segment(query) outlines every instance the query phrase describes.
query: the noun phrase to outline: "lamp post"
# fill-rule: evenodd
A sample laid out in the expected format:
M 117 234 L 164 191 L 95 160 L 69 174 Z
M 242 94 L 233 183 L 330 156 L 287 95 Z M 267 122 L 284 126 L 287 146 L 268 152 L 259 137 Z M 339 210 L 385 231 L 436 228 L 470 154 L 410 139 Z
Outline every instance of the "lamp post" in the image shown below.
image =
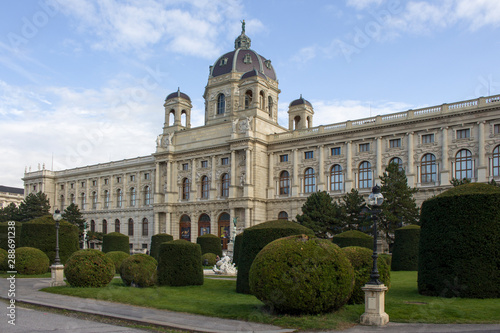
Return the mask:
M 55 250 L 56 250 L 54 263 L 51 267 L 51 286 L 60 286 L 65 285 L 64 280 L 63 271 L 64 273 L 64 265 L 61 264 L 59 256 L 59 221 L 63 218 L 60 212 L 57 208 L 52 216 L 55 221 L 56 227 L 56 246 Z
M 55 220 L 56 224 L 56 241 L 55 256 L 54 265 L 59 265 L 61 264 L 59 256 L 59 222 L 62 218 L 62 216 L 59 210 L 60 209 L 56 209 L 53 215 L 53 219 Z
M 385 293 L 388 289 L 379 279 L 379 273 L 377 267 L 377 261 L 378 257 L 377 248 L 377 222 L 380 211 L 379 207 L 383 204 L 384 198 L 380 191 L 381 191 L 380 187 L 376 185 L 369 196 L 368 203 L 371 209 L 373 224 L 373 234 L 374 242 L 372 259 L 373 257 L 373 266 L 369 281 L 362 289 L 365 293 L 365 311 L 361 316 L 360 323 L 364 325 L 379 326 L 386 325 L 389 321 L 389 317 L 387 313 L 385 313 Z

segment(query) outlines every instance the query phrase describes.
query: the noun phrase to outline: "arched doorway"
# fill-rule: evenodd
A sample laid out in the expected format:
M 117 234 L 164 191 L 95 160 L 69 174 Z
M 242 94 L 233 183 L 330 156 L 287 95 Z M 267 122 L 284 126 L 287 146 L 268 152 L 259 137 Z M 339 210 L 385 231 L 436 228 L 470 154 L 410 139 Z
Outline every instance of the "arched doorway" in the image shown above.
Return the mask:
M 187 215 L 182 215 L 180 221 L 180 225 L 179 229 L 180 233 L 179 238 L 184 240 L 191 241 L 191 220 L 189 216 Z
M 219 216 L 218 223 L 218 235 L 221 239 L 222 250 L 226 250 L 227 249 L 227 245 L 231 238 L 230 227 L 230 215 L 227 213 L 223 213 Z
M 198 225 L 199 230 L 198 231 L 198 236 L 201 236 L 206 234 L 210 234 L 210 217 L 206 214 L 202 214 L 201 216 L 200 214 Z

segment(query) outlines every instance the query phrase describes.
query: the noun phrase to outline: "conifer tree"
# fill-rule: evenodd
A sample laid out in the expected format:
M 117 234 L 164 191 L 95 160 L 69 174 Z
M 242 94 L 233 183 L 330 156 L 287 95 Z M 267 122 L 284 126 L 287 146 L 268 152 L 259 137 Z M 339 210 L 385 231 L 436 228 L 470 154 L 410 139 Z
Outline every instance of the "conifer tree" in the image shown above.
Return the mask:
M 49 201 L 45 193 L 39 192 L 35 194 L 33 193 L 28 194 L 20 205 L 19 208 L 21 219 L 21 221 L 28 221 L 38 217 L 51 214 L 50 211 L 50 206 Z
M 355 189 L 351 189 L 351 191 L 347 193 L 343 196 L 341 201 L 340 206 L 342 210 L 342 219 L 343 223 L 342 227 L 342 231 L 355 230 L 364 231 L 366 225 L 369 221 L 365 213 L 367 209 L 365 200 L 361 194 Z
M 340 207 L 326 191 L 319 191 L 310 195 L 302 207 L 302 214 L 295 217 L 298 223 L 313 230 L 318 238 L 328 238 L 340 231 L 341 224 L 340 215 Z
M 79 208 L 76 204 L 72 203 L 64 210 L 64 211 L 62 215 L 63 219 L 75 225 L 79 228 L 80 232 L 83 232 L 85 220 L 79 209 Z
M 380 177 L 381 183 L 381 192 L 384 197 L 384 201 L 381 207 L 381 212 L 379 216 L 380 226 L 380 230 L 385 234 L 386 240 L 390 246 L 394 241 L 394 230 L 400 227 L 404 224 L 418 224 L 419 212 L 415 199 L 413 195 L 417 192 L 417 188 L 411 188 L 408 186 L 407 179 L 404 169 L 400 168 L 397 163 L 391 163 L 385 170 L 383 175 Z
M 0 222 L 15 221 L 21 221 L 21 217 L 19 209 L 15 204 L 16 203 L 11 203 L 5 207 L 1 208 L 0 209 Z

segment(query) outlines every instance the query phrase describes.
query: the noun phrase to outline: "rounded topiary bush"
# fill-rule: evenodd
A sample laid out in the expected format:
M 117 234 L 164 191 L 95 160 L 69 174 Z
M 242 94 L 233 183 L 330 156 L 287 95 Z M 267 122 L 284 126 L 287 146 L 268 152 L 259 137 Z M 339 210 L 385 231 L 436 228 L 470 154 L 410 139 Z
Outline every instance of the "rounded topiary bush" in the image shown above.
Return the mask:
M 385 262 L 391 269 L 392 270 L 391 264 L 392 262 L 392 256 L 391 254 L 383 253 L 382 254 L 378 254 L 379 259 L 385 261 Z
M 1 248 L 0 249 L 0 271 L 7 271 L 8 263 L 8 253 L 5 249 Z
M 217 260 L 217 255 L 213 253 L 206 253 L 204 254 L 203 254 L 201 258 L 202 258 L 202 264 L 205 265 L 205 259 L 207 262 L 206 266 L 213 266 L 216 264 Z
M 21 247 L 16 249 L 16 253 L 15 268 L 19 274 L 24 274 L 28 275 L 41 274 L 48 272 L 49 268 L 49 259 L 47 255 L 42 251 L 36 248 L 28 247 Z
M 122 263 L 123 259 L 124 260 L 131 256 L 130 255 L 121 251 L 113 251 L 106 253 L 106 256 L 110 258 L 113 262 L 115 266 L 115 271 L 118 275 L 120 272 L 120 267 Z
M 130 254 L 129 236 L 122 234 L 118 232 L 112 232 L 103 236 L 102 251 L 105 253 L 115 251 L 121 251 L 125 253 Z
M 420 226 L 416 225 L 409 225 L 395 230 L 395 239 L 392 251 L 392 262 L 391 269 L 395 271 L 418 271 L 418 254 L 420 235 Z
M 333 236 L 332 242 L 338 245 L 342 248 L 344 247 L 355 246 L 364 247 L 373 250 L 373 237 L 362 232 L 357 230 L 351 230 Z
M 162 234 L 157 234 L 152 236 L 151 239 L 151 248 L 150 255 L 156 259 L 158 262 L 158 256 L 160 245 L 161 243 L 168 242 L 173 240 L 173 236 L 165 233 L 160 233 Z
M 354 275 L 352 266 L 340 248 L 336 245 L 327 240 L 317 238 L 304 235 L 296 235 L 275 240 L 264 247 L 255 258 L 251 267 L 249 279 L 252 294 L 268 306 L 273 312 L 292 314 L 313 314 L 322 313 L 338 309 L 347 302 L 352 292 Z
M 352 294 L 348 304 L 364 304 L 364 292 L 361 288 L 370 280 L 370 277 L 373 266 L 372 250 L 362 247 L 344 247 L 342 250 L 349 260 L 354 270 L 355 282 Z M 379 279 L 386 287 L 390 288 L 390 268 L 385 261 L 378 258 L 377 263 L 377 269 L 380 275 Z
M 14 241 L 15 239 L 15 244 L 22 244 L 20 243 L 20 239 L 22 228 L 22 223 L 18 222 L 11 221 L 9 222 L 0 222 L 0 249 L 3 249 L 8 250 L 9 248 L 8 239 L 9 241 L 8 233 L 13 231 L 15 232 Z M 14 230 L 12 230 L 12 227 L 14 227 Z
M 196 243 L 200 245 L 202 254 L 209 253 L 213 253 L 217 255 L 222 256 L 222 250 L 221 241 L 220 237 L 217 236 L 212 234 L 207 234 L 197 237 Z
M 237 267 L 240 256 L 243 233 L 241 233 L 237 235 L 236 234 L 235 238 L 233 250 L 233 262 Z
M 51 214 L 23 223 L 20 241 L 20 247 L 33 247 L 41 250 L 49 257 L 50 263 L 53 263 L 55 258 L 56 238 L 56 231 L 55 222 Z M 59 223 L 59 254 L 61 263 L 64 264 L 73 253 L 79 250 L 79 232 L 78 227 L 62 219 Z
M 265 246 L 274 240 L 284 237 L 303 234 L 311 236 L 315 236 L 312 230 L 294 222 L 283 220 L 276 220 L 274 221 L 270 221 L 248 228 L 243 232 L 241 248 L 239 251 L 237 279 L 236 291 L 239 293 L 250 293 L 249 279 L 249 274 L 250 268 L 255 257 Z
M 199 244 L 195 244 L 184 240 L 176 240 L 160 244 L 158 267 L 158 285 L 177 286 L 198 285 L 202 285 L 204 280 L 202 263 L 201 258 L 201 249 Z
M 86 249 L 75 252 L 68 260 L 65 266 L 64 271 L 67 281 L 72 287 L 104 287 L 113 279 L 115 272 L 115 266 L 112 260 L 100 251 L 92 249 Z
M 126 286 L 149 287 L 155 285 L 157 280 L 157 261 L 152 257 L 148 255 L 144 254 L 137 254 L 130 256 L 123 261 L 120 268 L 120 275 L 123 282 Z
M 455 187 L 437 196 L 427 200 L 422 205 L 420 221 L 421 227 L 419 248 L 418 271 L 418 290 L 420 294 L 432 296 L 475 298 L 500 298 L 500 188 L 488 184 L 472 183 Z

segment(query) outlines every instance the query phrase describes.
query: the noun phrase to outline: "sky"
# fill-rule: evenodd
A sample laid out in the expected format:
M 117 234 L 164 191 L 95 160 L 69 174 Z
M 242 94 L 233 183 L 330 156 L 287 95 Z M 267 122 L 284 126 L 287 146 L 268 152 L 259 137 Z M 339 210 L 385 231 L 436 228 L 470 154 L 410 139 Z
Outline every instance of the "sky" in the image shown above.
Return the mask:
M 25 168 L 60 170 L 148 155 L 154 152 L 156 138 L 163 128 L 165 96 L 179 89 L 190 96 L 193 104 L 191 127 L 203 126 L 204 120 L 204 101 L 202 96 L 208 79 L 209 68 L 221 55 L 234 49 L 234 40 L 241 32 L 241 19 L 246 21 L 246 33 L 252 40 L 252 49 L 271 61 L 277 74 L 281 91 L 278 104 L 280 125 L 288 127 L 288 104 L 301 95 L 312 103 L 315 112 L 313 126 L 322 125 L 500 94 L 500 0 L 347 0 L 343 1 L 211 0 L 26 0 L 4 2 L 0 18 L 0 185 L 22 187 Z

